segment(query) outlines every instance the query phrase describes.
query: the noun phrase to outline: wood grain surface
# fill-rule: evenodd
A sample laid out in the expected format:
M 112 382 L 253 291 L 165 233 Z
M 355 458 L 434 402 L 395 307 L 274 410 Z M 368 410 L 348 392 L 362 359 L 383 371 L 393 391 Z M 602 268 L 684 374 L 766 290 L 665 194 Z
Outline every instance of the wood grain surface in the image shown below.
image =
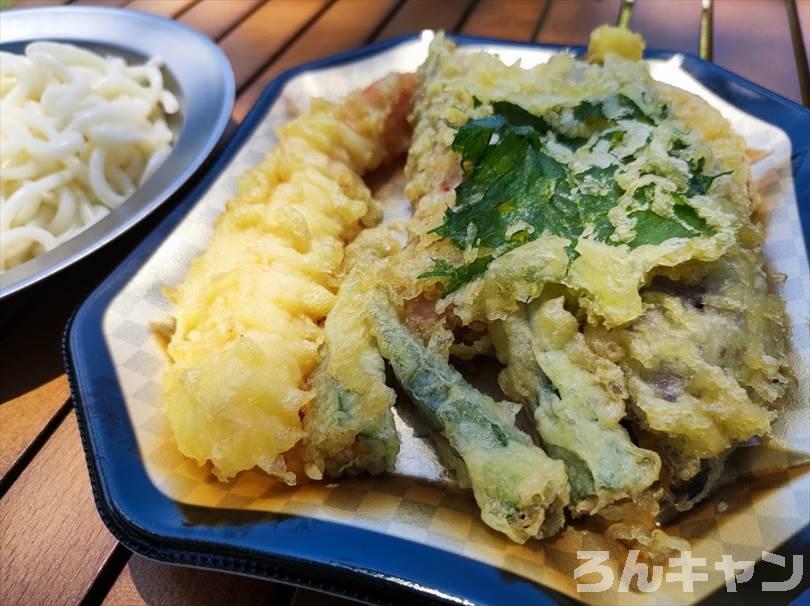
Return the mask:
M 72 310 L 168 212 L 171 203 L 101 253 L 14 301 L 0 303 L 0 352 L 16 352 L 2 360 L 0 388 L 0 605 L 104 603 L 110 605 L 257 604 L 309 606 L 344 605 L 350 601 L 254 579 L 200 570 L 172 567 L 131 555 L 107 532 L 95 510 L 74 415 L 69 409 L 67 383 L 62 370 L 60 354 L 61 331 Z M 600 23 L 616 23 L 622 3 L 618 0 L 77 0 L 20 0 L 15 7 L 55 6 L 64 4 L 118 6 L 174 18 L 218 41 L 233 66 L 240 92 L 232 115 L 237 122 L 244 117 L 268 83 L 287 69 L 368 43 L 432 28 L 498 38 L 560 44 L 586 44 L 589 32 Z M 810 0 L 714 0 L 714 57 L 720 64 L 797 101 L 801 98 L 786 1 L 796 3 L 798 44 L 810 51 Z M 648 46 L 698 52 L 701 0 L 636 0 L 629 24 L 645 35 Z
M 0 563 L 0 605 L 76 604 L 81 601 L 116 546 L 116 541 L 104 526 L 95 509 L 75 416 L 72 412 L 62 422 L 42 449 L 16 480 L 0 500 L 0 535 L 2 539 L 2 555 Z
M 171 18 L 178 16 L 179 14 L 193 5 L 196 0 L 134 0 L 126 5 L 127 9 L 146 12 L 164 17 Z
M 234 107 L 234 119 L 241 121 L 265 88 L 276 76 L 293 67 L 357 47 L 369 40 L 378 24 L 397 6 L 395 0 L 339 0 L 325 11 L 310 27 L 307 35 L 298 38 L 269 66 L 261 72 L 241 94 Z M 365 14 L 369 19 L 357 19 L 357 14 Z
M 459 27 L 467 11 L 473 7 L 473 0 L 443 0 L 439 2 L 432 0 L 407 0 L 401 6 L 392 20 L 388 22 L 376 38 L 378 40 L 385 40 L 426 29 L 454 31 Z
M 0 408 L 0 430 L 2 434 L 0 441 L 0 482 L 5 486 L 5 479 L 10 470 L 17 465 L 22 463 L 22 459 L 48 425 L 56 416 L 60 409 L 67 404 L 70 393 L 65 375 L 60 375 L 43 384 L 5 402 Z
M 199 2 L 191 7 L 180 16 L 179 21 L 188 26 L 204 33 L 212 39 L 217 40 L 248 16 L 252 12 L 261 6 L 263 0 L 210 0 L 206 2 Z
M 462 33 L 475 36 L 483 36 L 503 39 L 525 41 L 531 40 L 535 34 L 543 14 L 549 4 L 549 0 L 480 0 L 461 29 Z
M 14 3 L 14 8 L 27 8 L 42 7 L 57 6 L 61 5 L 66 4 L 67 0 L 20 0 Z
M 634 3 L 629 28 L 640 33 L 644 36 L 647 47 L 652 48 L 673 50 L 689 52 L 697 55 L 699 50 L 701 11 L 701 0 L 638 0 Z
M 575 45 L 587 44 L 590 31 L 597 26 L 606 23 L 614 25 L 618 17 L 621 4 L 620 0 L 553 0 L 536 36 L 537 41 L 548 44 Z
M 782 0 L 717 0 L 714 5 L 713 58 L 714 62 L 750 80 L 797 102 L 801 103 L 801 96 L 785 4 Z
M 233 606 L 239 605 L 268 606 L 286 605 L 290 603 L 295 589 L 275 583 L 219 572 L 164 565 L 133 554 L 103 600 L 104 606 L 152 606 L 164 604 L 168 606 L 216 606 L 226 604 Z
M 113 7 L 122 7 L 131 0 L 74 0 L 70 5 L 83 6 L 90 6 Z
M 810 57 L 810 0 L 796 0 L 797 12 L 800 20 L 800 24 L 802 35 L 802 43 L 807 57 Z M 807 64 L 805 67 L 810 68 Z
M 237 89 L 241 89 L 251 77 L 271 61 L 274 55 L 287 43 L 321 10 L 327 5 L 326 0 L 275 0 L 261 5 L 259 9 L 252 13 L 232 31 L 221 40 L 220 46 L 227 56 L 233 69 L 236 81 Z

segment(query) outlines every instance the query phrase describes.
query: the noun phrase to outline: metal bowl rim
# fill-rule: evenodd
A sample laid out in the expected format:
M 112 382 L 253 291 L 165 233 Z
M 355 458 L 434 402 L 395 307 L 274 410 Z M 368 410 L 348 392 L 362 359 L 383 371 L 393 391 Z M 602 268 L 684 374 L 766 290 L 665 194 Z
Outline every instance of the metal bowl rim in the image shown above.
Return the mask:
M 176 81 L 181 97 L 180 119 L 182 123 L 177 133 L 174 149 L 150 179 L 119 207 L 101 220 L 50 251 L 0 274 L 0 301 L 36 284 L 80 261 L 132 228 L 173 195 L 196 171 L 214 149 L 229 121 L 235 97 L 235 78 L 229 62 L 223 51 L 205 35 L 176 21 L 151 14 L 118 8 L 100 7 L 37 7 L 3 11 L 3 25 L 0 46 L 52 39 L 84 46 L 95 44 L 147 57 L 161 56 L 163 68 Z M 204 60 L 207 68 L 204 72 L 189 69 L 189 60 L 179 56 L 167 56 L 158 49 L 147 47 L 153 38 L 129 37 L 125 39 L 117 38 L 114 32 L 98 26 L 98 22 L 114 23 L 123 30 L 148 30 L 151 36 L 156 32 L 165 42 L 165 47 L 183 47 L 197 61 Z M 189 89 L 199 88 L 212 80 L 216 80 L 217 94 L 198 102 Z M 82 19 L 82 27 L 71 32 L 63 32 L 64 24 Z M 16 25 L 27 27 L 24 33 L 10 34 Z M 31 36 L 29 30 L 42 31 Z

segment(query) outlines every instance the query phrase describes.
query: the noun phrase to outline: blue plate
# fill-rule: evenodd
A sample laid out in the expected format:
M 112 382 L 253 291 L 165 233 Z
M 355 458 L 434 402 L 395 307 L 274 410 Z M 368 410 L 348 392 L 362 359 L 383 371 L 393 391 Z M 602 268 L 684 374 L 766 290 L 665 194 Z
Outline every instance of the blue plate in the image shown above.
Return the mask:
M 301 73 L 369 59 L 389 49 L 416 39 L 410 36 L 347 53 L 290 70 L 270 84 L 212 168 L 160 226 L 89 297 L 69 322 L 64 339 L 64 355 L 97 507 L 107 527 L 128 548 L 147 557 L 173 563 L 224 570 L 313 588 L 373 603 L 549 604 L 574 602 L 566 596 L 508 572 L 455 553 L 378 532 L 314 518 L 239 510 L 212 509 L 176 503 L 157 489 L 147 475 L 110 352 L 102 332 L 103 316 L 113 300 L 209 189 L 264 118 L 287 82 Z M 701 59 L 686 54 L 681 67 L 720 98 L 748 113 L 783 129 L 791 139 L 794 180 L 806 242 L 810 231 L 810 111 Z M 810 547 L 810 528 L 806 527 L 781 549 L 787 554 L 807 552 Z M 453 38 L 460 44 L 492 44 L 515 48 L 535 48 L 539 46 L 464 37 Z M 744 593 L 760 585 L 755 580 L 781 574 L 776 566 L 758 566 L 755 579 L 739 588 Z M 784 603 L 792 594 L 770 593 L 769 603 Z M 647 51 L 648 58 L 668 59 L 674 53 L 663 51 Z M 716 593 L 710 600 L 722 600 L 725 595 Z

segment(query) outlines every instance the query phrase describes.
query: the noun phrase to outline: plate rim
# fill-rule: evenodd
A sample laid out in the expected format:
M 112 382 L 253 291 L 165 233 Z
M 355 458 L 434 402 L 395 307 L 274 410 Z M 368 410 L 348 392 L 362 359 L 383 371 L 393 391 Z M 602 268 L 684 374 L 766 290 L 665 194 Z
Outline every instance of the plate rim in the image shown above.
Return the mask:
M 103 522 L 122 543 L 139 554 L 165 562 L 211 568 L 270 579 L 372 602 L 418 601 L 456 603 L 497 603 L 501 601 L 542 604 L 577 603 L 562 593 L 486 563 L 422 543 L 337 522 L 304 516 L 206 508 L 179 504 L 160 492 L 147 476 L 102 332 L 101 322 L 107 306 L 183 218 L 205 194 L 264 118 L 286 83 L 298 74 L 363 59 L 420 37 L 416 33 L 342 53 L 290 69 L 270 82 L 215 162 L 191 191 L 91 294 L 69 320 L 63 339 L 63 354 L 96 504 Z M 706 69 L 713 78 L 698 80 L 735 106 L 783 129 L 806 159 L 810 150 L 810 110 L 689 53 L 654 50 L 645 52 L 646 58 L 667 58 L 677 53 L 685 57 L 684 69 Z M 784 112 L 742 105 L 727 98 L 728 92 L 716 78 L 727 79 L 792 112 L 800 124 L 807 124 L 806 134 L 785 127 Z M 449 35 L 460 44 L 492 44 L 582 52 L 583 47 L 525 43 L 488 38 Z M 810 213 L 802 204 L 801 192 L 810 192 L 810 171 L 794 170 L 794 184 L 806 243 Z M 806 550 L 810 544 L 810 523 L 795 535 Z M 228 519 L 244 531 L 237 537 L 227 531 Z M 293 521 L 309 526 L 309 532 L 296 531 Z M 440 574 L 444 570 L 455 578 Z
M 36 19 L 37 24 L 46 17 L 70 15 L 74 18 L 92 18 L 100 16 L 133 23 L 137 21 L 155 23 L 169 33 L 180 32 L 189 39 L 196 40 L 215 62 L 211 67 L 222 87 L 221 102 L 210 115 L 186 110 L 183 115 L 184 122 L 171 153 L 150 179 L 108 215 L 53 249 L 0 274 L 0 301 L 5 300 L 51 278 L 94 254 L 140 223 L 171 198 L 192 179 L 211 154 L 222 137 L 230 121 L 236 93 L 235 77 L 228 58 L 219 46 L 202 33 L 175 20 L 148 13 L 121 8 L 86 6 L 49 7 L 45 6 L 3 10 L 4 30 L 13 26 L 13 19 Z M 191 156 L 185 164 L 173 167 L 171 163 L 175 150 L 183 141 L 183 135 L 189 125 L 189 115 L 205 121 L 212 126 L 198 142 L 190 142 L 187 154 Z M 87 36 L 59 36 L 60 40 L 80 46 L 94 42 L 124 51 L 130 51 L 138 47 L 110 39 L 108 34 L 93 27 Z M 166 184 L 151 195 L 148 188 L 156 175 L 173 168 L 174 177 L 165 174 Z M 29 38 L 19 39 L 6 35 L 0 42 L 2 46 L 36 41 Z M 70 245 L 70 252 L 58 254 L 64 245 Z M 105 227 L 95 238 L 90 231 Z M 126 207 L 121 213 L 115 214 L 121 207 Z M 49 26 L 46 21 L 42 28 L 47 30 Z M 50 39 L 45 33 L 40 39 Z M 186 100 L 187 108 L 194 104 Z M 170 61 L 163 56 L 165 65 Z M 25 268 L 28 263 L 37 264 Z M 173 77 L 179 76 L 171 71 Z

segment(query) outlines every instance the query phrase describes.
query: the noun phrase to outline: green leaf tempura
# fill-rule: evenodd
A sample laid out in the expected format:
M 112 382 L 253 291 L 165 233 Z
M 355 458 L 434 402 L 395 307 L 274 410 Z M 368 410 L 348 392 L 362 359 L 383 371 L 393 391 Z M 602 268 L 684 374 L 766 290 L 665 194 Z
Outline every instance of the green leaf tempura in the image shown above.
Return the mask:
M 472 261 L 457 267 L 442 259 L 435 260 L 434 268 L 418 277 L 445 277 L 444 296 L 481 276 L 494 259 L 546 233 L 570 240 L 567 250 L 570 259 L 577 258 L 576 245 L 584 237 L 615 246 L 656 245 L 673 238 L 688 238 L 712 234 L 712 228 L 689 202 L 695 196 L 706 195 L 717 178 L 726 174 L 704 175 L 705 158 L 690 159 L 688 182 L 682 191 L 666 192 L 671 207 L 669 211 L 656 204 L 656 186 L 654 181 L 628 192 L 617 183 L 617 173 L 646 153 L 656 128 L 668 117 L 668 106 L 645 99 L 637 101 L 618 93 L 582 100 L 578 105 L 553 108 L 539 117 L 506 100 L 491 103 L 493 114 L 469 121 L 458 129 L 452 147 L 461 157 L 463 180 L 456 188 L 456 205 L 446 211 L 443 223 L 432 231 L 449 240 L 459 249 L 476 251 Z M 682 156 L 690 151 L 688 142 L 676 133 L 668 141 L 667 157 L 674 163 L 684 163 Z M 632 229 L 618 232 L 610 211 L 624 203 Z M 657 176 L 654 167 L 640 176 Z M 592 161 L 583 167 L 583 158 Z

